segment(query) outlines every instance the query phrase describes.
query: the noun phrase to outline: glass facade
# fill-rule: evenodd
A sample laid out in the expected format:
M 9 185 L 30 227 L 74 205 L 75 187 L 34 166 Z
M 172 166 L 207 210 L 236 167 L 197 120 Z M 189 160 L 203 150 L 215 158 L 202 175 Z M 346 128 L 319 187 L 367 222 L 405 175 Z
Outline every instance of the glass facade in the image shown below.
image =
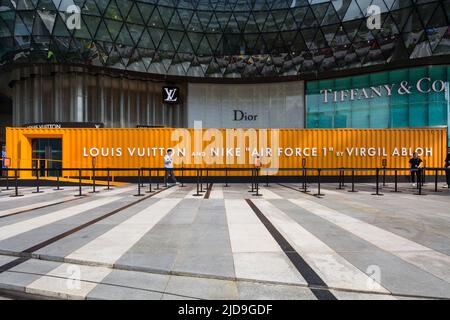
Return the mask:
M 17 69 L 13 73 L 14 85 L 11 90 L 13 97 L 13 126 L 20 126 L 31 123 L 52 122 L 87 122 L 102 123 L 107 127 L 119 127 L 132 128 L 140 125 L 145 126 L 156 126 L 179 127 L 183 126 L 185 122 L 185 109 L 182 101 L 186 90 L 182 86 L 181 95 L 181 103 L 174 105 L 164 104 L 162 100 L 162 92 L 164 84 L 137 78 L 118 77 L 104 73 L 91 73 L 84 69 L 68 66 L 55 66 L 51 68 L 43 66 Z
M 431 66 L 397 70 L 336 79 L 307 82 L 306 89 L 307 123 L 308 128 L 394 128 L 448 126 L 450 117 L 450 92 L 449 88 L 450 74 L 450 66 Z
M 0 0 L 0 65 L 31 63 L 76 63 L 156 74 L 212 78 L 241 78 L 299 76 L 402 62 L 407 63 L 412 60 L 450 54 L 450 0 L 261 0 L 31 0 Z M 380 13 L 380 28 L 372 29 L 368 23 L 370 5 L 376 5 Z

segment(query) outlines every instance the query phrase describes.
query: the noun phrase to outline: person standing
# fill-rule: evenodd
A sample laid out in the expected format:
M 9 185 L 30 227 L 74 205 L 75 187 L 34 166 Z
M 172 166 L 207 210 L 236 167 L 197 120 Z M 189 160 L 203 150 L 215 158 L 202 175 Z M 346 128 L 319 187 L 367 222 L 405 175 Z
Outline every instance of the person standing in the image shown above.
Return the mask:
M 447 185 L 444 187 L 449 188 L 450 188 L 450 153 L 449 151 L 445 160 L 445 166 L 444 166 L 446 170 L 445 169 L 446 175 L 446 179 Z
M 421 169 L 422 159 L 419 158 L 417 153 L 416 151 L 413 155 L 413 156 L 414 157 L 409 160 L 412 183 L 412 186 L 416 187 L 417 186 L 415 177 L 416 178 L 417 176 L 417 183 L 420 183 L 421 181 L 421 176 L 420 171 Z
M 164 157 L 164 162 L 165 174 L 164 181 L 166 188 L 167 186 L 168 178 L 170 177 L 173 183 L 177 185 L 177 181 L 174 174 L 173 165 L 173 158 L 172 153 L 173 153 L 172 149 L 167 149 L 166 154 Z

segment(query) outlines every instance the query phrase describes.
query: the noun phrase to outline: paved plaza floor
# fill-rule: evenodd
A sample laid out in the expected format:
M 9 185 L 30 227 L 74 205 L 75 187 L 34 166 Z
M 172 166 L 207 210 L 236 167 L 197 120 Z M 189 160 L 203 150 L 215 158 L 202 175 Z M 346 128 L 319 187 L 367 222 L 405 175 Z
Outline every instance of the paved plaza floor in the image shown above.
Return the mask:
M 136 184 L 105 191 L 102 186 L 99 193 L 89 193 L 85 186 L 85 197 L 74 197 L 78 189 L 66 186 L 61 192 L 45 186 L 42 193 L 33 193 L 31 188 L 21 189 L 22 197 L 9 197 L 12 191 L 0 191 L 0 290 L 64 299 L 431 299 L 450 298 L 450 190 L 441 188 L 434 194 L 432 185 L 425 186 L 424 195 L 420 197 L 410 185 L 400 184 L 401 193 L 394 193 L 392 184 L 382 189 L 383 196 L 374 196 L 373 185 L 359 183 L 357 193 L 348 192 L 349 188 L 339 190 L 335 184 L 322 184 L 323 198 L 313 196 L 317 191 L 313 185 L 309 194 L 300 192 L 298 184 L 279 184 L 261 185 L 259 197 L 253 195 L 248 184 L 232 184 L 228 187 L 215 182 L 203 196 L 195 196 L 196 185 L 176 186 L 147 193 L 140 197 L 136 196 Z

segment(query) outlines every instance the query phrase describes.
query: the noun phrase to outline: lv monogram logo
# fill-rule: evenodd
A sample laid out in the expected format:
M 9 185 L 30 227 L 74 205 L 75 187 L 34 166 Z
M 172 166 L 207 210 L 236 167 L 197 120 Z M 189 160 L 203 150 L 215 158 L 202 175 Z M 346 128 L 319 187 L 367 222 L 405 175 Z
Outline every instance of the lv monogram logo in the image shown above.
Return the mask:
M 169 102 L 175 102 L 177 101 L 177 97 L 175 96 L 177 89 L 175 88 L 164 88 L 166 95 L 164 101 Z

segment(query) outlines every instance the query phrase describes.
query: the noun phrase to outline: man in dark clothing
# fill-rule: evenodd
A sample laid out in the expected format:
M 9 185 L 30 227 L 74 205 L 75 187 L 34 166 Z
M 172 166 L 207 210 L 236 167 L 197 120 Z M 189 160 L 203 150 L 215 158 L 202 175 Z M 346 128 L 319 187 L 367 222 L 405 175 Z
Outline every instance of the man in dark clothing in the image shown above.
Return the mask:
M 419 158 L 417 153 L 414 153 L 413 158 L 412 157 L 409 161 L 411 174 L 412 184 L 413 186 L 417 186 L 416 184 L 415 177 L 417 177 L 417 181 L 419 184 L 421 180 L 420 169 L 421 165 L 423 161 Z
M 447 184 L 446 187 L 449 188 L 450 188 L 450 153 L 448 153 L 446 158 L 445 161 L 446 177 Z

